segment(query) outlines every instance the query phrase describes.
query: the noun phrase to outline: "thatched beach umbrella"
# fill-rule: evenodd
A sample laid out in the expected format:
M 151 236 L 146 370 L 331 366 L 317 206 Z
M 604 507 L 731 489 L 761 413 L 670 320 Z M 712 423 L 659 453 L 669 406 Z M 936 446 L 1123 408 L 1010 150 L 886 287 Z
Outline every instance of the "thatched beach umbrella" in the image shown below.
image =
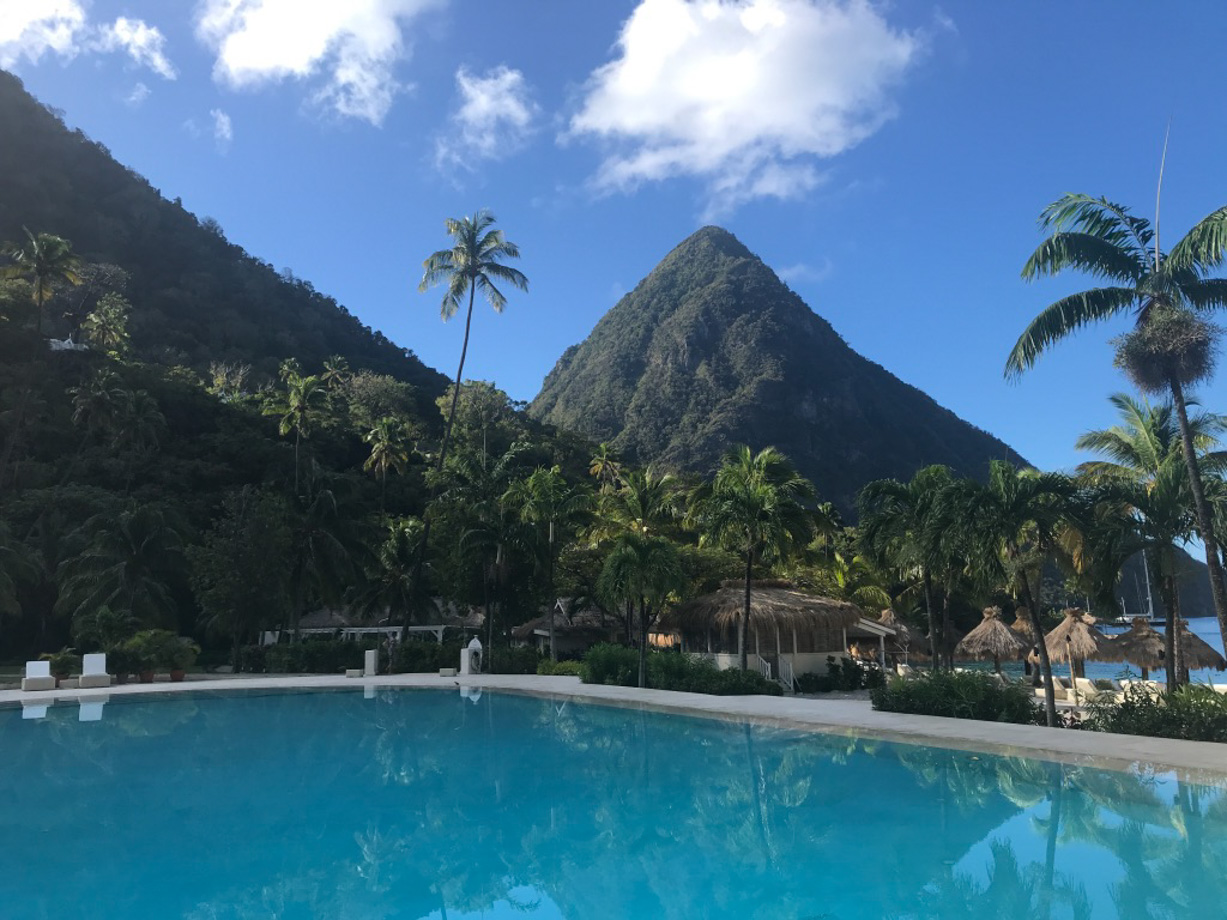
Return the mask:
M 1125 662 L 1137 665 L 1141 670 L 1143 680 L 1149 679 L 1149 669 L 1157 669 L 1163 666 L 1165 660 L 1164 637 L 1152 628 L 1145 618 L 1137 617 L 1132 620 L 1128 631 L 1114 638 L 1110 638 L 1100 649 L 1101 658 L 1106 661 Z
M 877 622 L 892 629 L 895 633 L 894 638 L 887 643 L 888 650 L 895 654 L 907 655 L 912 637 L 912 633 L 909 627 L 902 621 L 898 617 L 893 609 L 887 608 L 882 611 Z
M 1001 611 L 999 607 L 984 608 L 982 621 L 958 643 L 955 649 L 955 655 L 980 660 L 992 658 L 997 673 L 1001 674 L 1001 658 L 1017 658 L 1029 647 L 1028 643 L 1003 623 L 1001 619 Z
M 1089 658 L 1097 658 L 1101 656 L 1101 650 L 1110 640 L 1084 620 L 1082 610 L 1078 608 L 1069 608 L 1064 611 L 1064 620 L 1044 637 L 1050 659 L 1055 662 L 1066 662 L 1070 663 L 1071 679 L 1085 676 L 1084 663 Z
M 1224 670 L 1227 666 L 1227 662 L 1223 655 L 1202 639 L 1188 629 L 1188 622 L 1181 618 L 1178 622 L 1178 636 L 1183 654 L 1185 668 L 1189 670 L 1209 669 Z
M 778 642 L 779 630 L 812 631 L 818 629 L 844 629 L 858 622 L 865 615 L 859 606 L 846 601 L 806 594 L 792 587 L 790 583 L 776 580 L 763 580 L 752 583 L 749 625 L 755 632 L 775 633 Z M 744 581 L 725 581 L 719 590 L 684 603 L 661 616 L 660 628 L 702 632 L 713 628 L 724 634 L 735 630 L 744 609 Z
M 1009 628 L 1029 644 L 1034 645 L 1036 641 L 1036 635 L 1035 630 L 1029 616 L 1028 608 L 1019 606 L 1021 607 L 1016 608 L 1014 621 L 1010 624 Z

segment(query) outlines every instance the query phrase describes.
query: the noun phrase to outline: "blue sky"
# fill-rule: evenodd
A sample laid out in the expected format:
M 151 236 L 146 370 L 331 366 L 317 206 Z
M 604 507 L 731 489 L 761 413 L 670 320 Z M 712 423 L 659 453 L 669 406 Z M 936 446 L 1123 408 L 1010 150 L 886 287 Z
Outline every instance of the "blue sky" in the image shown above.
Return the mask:
M 1047 468 L 1071 467 L 1078 433 L 1113 422 L 1106 396 L 1128 386 L 1111 365 L 1112 325 L 1092 328 L 1052 352 L 1017 385 L 1002 380 L 1003 359 L 1026 322 L 1048 302 L 1088 283 L 1074 276 L 1026 286 L 1018 271 L 1040 238 L 1035 220 L 1043 206 L 1068 190 L 1107 195 L 1151 217 L 1164 131 L 1172 125 L 1162 216 L 1167 240 L 1227 200 L 1227 115 L 1219 103 L 1227 9 L 1217 2 L 1143 3 L 836 2 L 832 0 L 539 0 L 495 4 L 476 0 L 0 0 L 0 65 L 19 73 L 29 90 L 197 215 L 215 217 L 231 239 L 279 268 L 288 267 L 445 373 L 454 373 L 463 326 L 439 321 L 437 293 L 416 293 L 422 258 L 444 245 L 443 218 L 489 207 L 521 250 L 532 291 L 512 296 L 505 314 L 478 313 L 466 376 L 495 380 L 515 398 L 532 399 L 555 360 L 677 243 L 706 222 L 725 226 L 768 263 L 857 350 Z M 1201 393 L 1206 407 L 1227 411 L 1224 387 L 1218 382 Z

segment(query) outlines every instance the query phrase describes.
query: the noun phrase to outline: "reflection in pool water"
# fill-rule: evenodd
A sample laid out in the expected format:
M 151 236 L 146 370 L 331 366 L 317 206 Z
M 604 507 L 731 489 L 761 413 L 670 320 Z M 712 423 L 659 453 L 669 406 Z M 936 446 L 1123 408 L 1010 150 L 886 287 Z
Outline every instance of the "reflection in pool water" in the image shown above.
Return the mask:
M 44 720 L 22 720 L 20 711 L 0 711 L 5 766 L 0 777 L 0 829 L 6 842 L 0 875 L 0 914 L 7 918 L 85 916 L 96 918 L 184 917 L 193 920 L 509 917 L 846 920 L 995 917 L 1145 920 L 1227 917 L 1227 799 L 1220 788 L 1138 775 L 505 695 L 381 690 L 370 700 L 360 692 L 191 697 L 145 702 L 113 699 L 100 722 L 79 723 L 77 706 L 53 706 Z

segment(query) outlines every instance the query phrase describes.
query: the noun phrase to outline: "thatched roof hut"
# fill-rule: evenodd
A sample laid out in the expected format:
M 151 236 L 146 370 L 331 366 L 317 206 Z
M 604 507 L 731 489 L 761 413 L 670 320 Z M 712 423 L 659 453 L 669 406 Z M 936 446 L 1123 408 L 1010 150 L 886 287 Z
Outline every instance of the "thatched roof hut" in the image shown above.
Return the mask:
M 845 628 L 855 625 L 865 614 L 858 606 L 846 601 L 806 594 L 792 587 L 790 583 L 773 580 L 752 582 L 750 613 L 750 629 L 768 632 L 776 629 L 805 630 L 816 628 Z M 702 631 L 711 628 L 724 632 L 735 631 L 744 609 L 744 581 L 725 581 L 719 590 L 684 603 L 662 615 L 659 628 Z
M 1101 650 L 1110 640 L 1083 619 L 1083 611 L 1079 608 L 1069 608 L 1064 611 L 1064 620 L 1044 637 L 1050 659 L 1056 662 L 1080 662 L 1101 656 Z
M 1190 631 L 1186 620 L 1180 619 L 1178 623 L 1178 636 L 1181 643 L 1185 665 L 1189 670 L 1208 669 L 1224 670 L 1227 666 L 1227 660 L 1214 648 L 1198 636 Z
M 1000 607 L 984 608 L 982 621 L 957 644 L 954 651 L 957 656 L 976 659 L 992 659 L 997 669 L 1000 670 L 1000 659 L 1005 658 L 1010 659 L 1019 657 L 1029 648 L 1029 644 L 1002 622 Z
M 1138 666 L 1142 671 L 1144 678 L 1148 677 L 1148 670 L 1161 668 L 1165 661 L 1165 641 L 1163 636 L 1152 628 L 1146 618 L 1138 617 L 1133 619 L 1129 630 L 1115 638 L 1111 638 L 1101 646 L 1100 656 L 1103 660 L 1117 662 L 1127 662 Z

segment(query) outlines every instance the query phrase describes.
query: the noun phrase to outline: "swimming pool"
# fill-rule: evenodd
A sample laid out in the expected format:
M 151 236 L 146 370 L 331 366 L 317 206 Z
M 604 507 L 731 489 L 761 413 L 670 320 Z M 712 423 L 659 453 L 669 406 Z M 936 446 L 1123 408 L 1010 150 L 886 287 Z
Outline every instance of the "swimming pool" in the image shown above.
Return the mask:
M 919 920 L 923 918 L 1221 918 L 1227 915 L 1227 797 L 1222 789 L 1155 777 L 520 696 L 381 689 L 369 700 L 360 691 L 176 696 L 155 701 L 113 698 L 97 722 L 79 722 L 76 704 L 54 705 L 44 719 L 22 719 L 21 710 L 0 710 L 4 765 L 0 775 L 0 917 L 185 918 L 189 920 L 439 918 L 738 918 L 808 920 Z

